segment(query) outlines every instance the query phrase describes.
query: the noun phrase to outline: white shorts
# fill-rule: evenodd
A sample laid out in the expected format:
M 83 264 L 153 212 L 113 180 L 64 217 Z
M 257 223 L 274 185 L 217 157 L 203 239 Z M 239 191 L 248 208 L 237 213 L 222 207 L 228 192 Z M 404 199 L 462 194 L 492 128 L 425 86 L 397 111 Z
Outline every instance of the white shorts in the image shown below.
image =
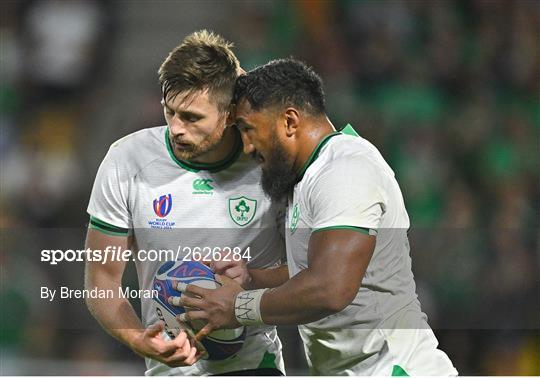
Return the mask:
M 438 342 L 433 332 L 426 324 L 426 328 L 418 329 L 377 329 L 373 330 L 345 329 L 337 331 L 319 331 L 315 333 L 301 332 L 305 343 L 306 354 L 312 375 L 343 375 L 364 376 L 368 375 L 385 376 L 399 375 L 422 376 L 455 376 L 459 374 L 448 357 L 442 350 L 437 349 Z
M 398 375 L 421 376 L 458 376 L 457 371 L 448 357 L 443 351 L 437 348 L 438 342 L 432 330 L 428 329 L 405 329 L 391 330 L 385 329 L 375 330 L 375 332 L 380 332 L 381 336 L 385 341 L 385 346 L 380 354 L 379 358 L 370 371 L 368 375 L 394 376 Z

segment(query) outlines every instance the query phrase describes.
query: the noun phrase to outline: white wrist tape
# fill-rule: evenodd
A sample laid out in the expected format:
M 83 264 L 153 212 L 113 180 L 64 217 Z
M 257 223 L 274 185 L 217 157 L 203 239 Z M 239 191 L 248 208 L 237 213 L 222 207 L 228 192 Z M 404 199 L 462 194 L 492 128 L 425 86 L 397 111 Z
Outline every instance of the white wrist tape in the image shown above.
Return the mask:
M 265 289 L 249 290 L 238 293 L 235 300 L 235 317 L 240 324 L 247 326 L 264 324 L 261 316 L 260 305 L 262 295 L 269 289 Z

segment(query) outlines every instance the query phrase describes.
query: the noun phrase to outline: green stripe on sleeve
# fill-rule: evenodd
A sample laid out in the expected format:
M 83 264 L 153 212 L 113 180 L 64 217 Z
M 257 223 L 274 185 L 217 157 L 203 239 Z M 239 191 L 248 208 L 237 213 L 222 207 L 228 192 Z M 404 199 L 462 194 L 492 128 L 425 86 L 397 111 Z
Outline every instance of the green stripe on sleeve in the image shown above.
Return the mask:
M 361 227 L 350 226 L 342 225 L 337 225 L 339 226 L 335 226 L 325 227 L 313 230 L 312 233 L 323 231 L 333 230 L 340 229 L 348 229 L 362 233 L 368 235 L 370 235 L 370 229 Z
M 95 229 L 104 233 L 108 235 L 119 236 L 127 236 L 129 232 L 129 229 L 125 228 L 118 227 L 102 221 L 92 216 L 90 218 L 89 228 Z
M 108 231 L 90 224 L 88 228 L 93 229 L 107 235 L 112 236 L 128 236 L 128 233 L 123 233 Z

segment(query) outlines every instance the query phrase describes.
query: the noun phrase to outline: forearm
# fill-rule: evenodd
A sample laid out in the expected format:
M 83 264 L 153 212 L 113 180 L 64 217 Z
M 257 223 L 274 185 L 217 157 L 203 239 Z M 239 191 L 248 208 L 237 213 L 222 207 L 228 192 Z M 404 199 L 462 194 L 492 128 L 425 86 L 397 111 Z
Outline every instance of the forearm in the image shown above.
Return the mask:
M 216 329 L 235 328 L 240 324 L 249 326 L 262 324 L 277 325 L 287 325 L 311 323 L 342 311 L 353 302 L 359 291 L 376 243 L 376 237 L 355 230 L 343 229 L 331 229 L 313 233 L 309 241 L 307 267 L 279 286 L 269 289 L 263 287 L 256 290 L 257 286 L 270 286 L 268 281 L 264 282 L 268 272 L 261 272 L 259 278 L 255 273 L 252 288 L 237 281 L 232 277 L 223 280 L 223 286 L 212 290 L 201 288 L 195 285 L 179 285 L 179 289 L 187 294 L 177 299 L 181 305 L 198 309 L 185 314 L 184 320 L 205 320 L 208 324 L 199 332 L 199 336 L 203 336 Z M 281 280 L 284 276 L 274 275 Z M 284 267 L 279 271 L 284 273 Z
M 360 287 L 375 246 L 376 238 L 353 230 L 333 230 L 314 233 L 310 239 L 308 254 L 308 268 L 304 269 L 282 285 L 266 292 L 260 298 L 260 313 L 264 323 L 277 325 L 298 324 L 303 324 L 315 321 L 343 310 L 354 300 Z
M 113 293 L 113 298 L 89 298 L 85 301 L 90 312 L 107 332 L 122 342 L 131 347 L 137 336 L 143 332 L 143 326 L 135 311 L 128 300 L 119 295 L 122 287 L 122 279 L 126 264 L 124 260 L 110 260 L 105 263 L 98 261 L 87 261 L 85 267 L 85 276 L 84 281 L 85 289 L 91 290 L 95 288 Z M 110 245 L 122 250 L 126 250 L 132 243 L 131 238 L 118 236 L 110 236 L 93 229 L 88 229 L 85 247 L 94 250 L 106 250 Z
M 274 288 L 279 286 L 286 282 L 289 278 L 289 274 L 288 270 L 287 265 L 281 265 L 276 267 L 263 269 L 249 269 L 249 274 L 251 279 L 248 285 L 247 289 Z
M 303 324 L 315 321 L 340 311 L 342 309 L 336 305 L 329 287 L 322 282 L 321 278 L 316 276 L 312 271 L 306 269 L 296 275 L 280 286 L 269 290 L 262 297 L 260 306 L 263 321 L 267 324 L 278 325 L 282 325 Z
M 95 279 L 87 279 L 85 285 L 87 290 L 96 287 L 100 290 L 111 290 L 114 294 L 114 298 L 88 298 L 86 302 L 89 310 L 94 317 L 100 324 L 104 330 L 123 343 L 132 348 L 135 340 L 143 331 L 143 326 L 131 304 L 126 298 L 120 298 L 118 294 L 122 284 L 118 282 Z

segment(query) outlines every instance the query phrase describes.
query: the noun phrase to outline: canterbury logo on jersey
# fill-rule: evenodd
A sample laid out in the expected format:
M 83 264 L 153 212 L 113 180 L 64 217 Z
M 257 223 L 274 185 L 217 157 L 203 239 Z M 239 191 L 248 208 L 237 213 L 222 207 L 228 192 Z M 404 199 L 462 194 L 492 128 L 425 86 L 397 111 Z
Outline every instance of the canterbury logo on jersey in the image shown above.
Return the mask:
M 193 194 L 211 194 L 211 192 L 214 188 L 209 184 L 214 181 L 211 179 L 197 179 L 195 180 L 194 180 L 192 185 L 194 190 Z

